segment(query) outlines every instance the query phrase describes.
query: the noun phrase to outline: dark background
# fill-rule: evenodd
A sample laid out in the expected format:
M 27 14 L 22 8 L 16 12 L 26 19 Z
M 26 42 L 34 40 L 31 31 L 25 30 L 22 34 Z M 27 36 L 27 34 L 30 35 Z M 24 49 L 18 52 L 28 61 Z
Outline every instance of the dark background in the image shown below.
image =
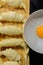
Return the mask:
M 36 53 L 36 52 L 31 49 L 30 50 L 30 65 L 43 65 L 43 54 Z M 35 11 L 41 9 L 43 9 L 43 0 L 30 0 L 30 14 Z

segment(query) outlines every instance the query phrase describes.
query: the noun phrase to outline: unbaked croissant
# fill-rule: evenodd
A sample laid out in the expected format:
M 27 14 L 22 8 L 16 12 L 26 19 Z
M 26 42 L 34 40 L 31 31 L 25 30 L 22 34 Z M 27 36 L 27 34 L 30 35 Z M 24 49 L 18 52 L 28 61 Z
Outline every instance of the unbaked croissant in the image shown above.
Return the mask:
M 4 39 L 0 41 L 0 47 L 10 47 L 14 46 L 12 47 L 17 46 L 19 45 L 24 48 L 25 46 L 26 48 L 26 45 L 23 39 L 21 38 L 7 38 L 9 39 Z
M 5 3 L 9 6 L 16 8 L 22 8 L 26 9 L 26 6 L 23 0 L 4 0 L 0 1 L 3 2 L 2 5 L 4 3 L 5 5 Z
M 2 64 L 3 65 L 20 65 L 18 62 L 14 61 L 7 61 Z
M 15 22 L 25 22 L 26 20 L 26 19 L 23 14 L 17 12 L 11 11 L 7 12 L 0 13 L 0 20 L 3 21 Z
M 17 26 L 11 25 L 7 25 L 5 26 L 1 26 L 0 29 L 0 34 L 11 35 L 19 35 L 23 34 L 23 30 Z
M 3 51 L 0 52 L 1 54 L 2 55 L 3 55 L 11 61 L 14 61 L 12 60 L 16 61 L 20 61 L 21 60 L 21 56 L 20 55 L 17 51 L 10 48 L 8 49 L 7 49 Z

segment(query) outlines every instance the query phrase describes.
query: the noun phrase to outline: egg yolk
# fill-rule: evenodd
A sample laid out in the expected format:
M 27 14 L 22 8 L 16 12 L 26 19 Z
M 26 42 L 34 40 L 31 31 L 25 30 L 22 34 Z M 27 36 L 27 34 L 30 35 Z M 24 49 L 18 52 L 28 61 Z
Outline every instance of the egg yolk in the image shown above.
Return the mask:
M 38 26 L 36 29 L 36 33 L 39 38 L 43 38 L 43 26 Z

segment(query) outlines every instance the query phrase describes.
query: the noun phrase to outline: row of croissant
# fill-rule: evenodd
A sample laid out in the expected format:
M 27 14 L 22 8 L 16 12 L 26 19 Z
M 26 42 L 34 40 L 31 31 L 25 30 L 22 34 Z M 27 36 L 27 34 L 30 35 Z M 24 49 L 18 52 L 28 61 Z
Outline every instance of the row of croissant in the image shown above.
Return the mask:
M 20 22 L 18 23 L 24 23 L 26 20 L 26 16 L 25 18 L 24 14 L 19 13 L 16 11 L 6 11 L 8 12 L 4 12 L 0 13 L 0 22 L 4 22 L 5 23 L 6 22 L 11 23 L 14 22 L 12 23 L 18 22 L 16 23 Z M 4 25 L 0 24 L 0 34 L 11 35 L 22 35 L 23 33 L 23 28 L 21 28 L 15 25 L 8 25 L 2 26 Z M 25 4 L 23 0 L 0 0 L 1 5 L 0 6 L 1 7 L 5 5 L 6 3 L 7 5 L 8 6 L 16 8 L 21 8 L 26 9 L 26 8 Z
M 17 12 L 11 11 L 7 12 L 0 13 L 0 21 L 3 22 L 4 20 L 4 23 L 8 22 L 12 23 L 10 22 L 22 22 L 22 23 L 26 21 L 26 19 L 24 15 Z M 21 28 L 17 26 L 12 25 L 8 25 L 2 26 L 4 25 L 0 24 L 0 34 L 13 35 L 22 35 L 23 33 L 23 28 Z
M 15 11 L 2 12 L 2 13 L 0 13 L 0 22 L 3 22 L 4 21 L 5 24 L 7 21 L 8 23 L 18 23 L 21 22 L 21 23 L 24 23 L 26 21 L 26 19 L 25 17 L 24 14 L 19 13 Z M 0 23 L 0 34 L 2 34 L 2 35 L 9 35 L 9 36 L 12 36 L 12 35 L 23 35 L 23 25 L 22 25 L 22 28 L 19 27 L 19 26 L 16 25 L 12 25 L 10 24 L 10 25 L 5 25 L 3 26 L 3 24 L 2 23 Z M 5 43 L 3 42 L 3 40 L 0 42 L 0 47 L 3 47 L 5 45 L 5 46 L 7 46 L 7 44 L 10 44 L 8 46 L 13 44 L 14 47 L 15 44 L 18 44 L 15 41 L 17 41 L 18 43 L 20 43 L 20 39 L 17 39 L 17 38 L 4 39 Z M 4 43 L 4 45 L 1 42 L 3 42 Z M 7 0 L 7 1 L 10 1 L 10 0 Z M 23 42 L 23 44 L 26 44 Z M 12 39 L 11 41 L 9 40 Z M 12 41 L 14 41 L 13 43 Z M 8 41 L 9 43 L 7 43 Z M 21 42 L 22 42 L 22 39 Z M 12 44 L 11 43 L 12 42 Z M 13 0 L 12 1 L 13 1 Z M 16 40 L 15 40 L 16 39 Z M 15 40 L 15 41 L 14 40 Z M 6 41 L 7 41 L 7 42 Z M 18 41 L 19 41 L 19 42 Z M 7 43 L 7 44 L 6 44 Z M 1 45 L 2 44 L 2 45 Z
M 0 33 L 1 35 L 9 35 L 9 36 L 12 36 L 12 35 L 23 35 L 23 25 L 22 25 L 22 28 L 16 25 L 15 25 L 14 24 L 12 25 L 12 24 L 9 25 L 6 25 L 6 24 L 4 25 L 1 22 L 3 22 L 4 21 L 4 23 L 8 22 L 11 23 L 11 22 L 23 22 L 24 21 L 25 23 L 26 19 L 24 15 L 17 12 L 14 12 L 14 11 L 2 12 L 2 13 L 0 13 Z M 0 41 L 0 47 L 8 46 L 7 45 L 10 46 L 11 45 L 11 46 L 13 45 L 14 46 L 15 44 L 20 43 L 22 42 L 24 44 L 24 40 L 22 38 L 20 39 L 18 38 L 18 39 L 16 38 L 5 39 Z M 10 40 L 12 40 L 10 41 Z M 13 43 L 11 44 L 11 43 Z M 15 40 L 15 41 L 14 41 Z M 7 41 L 7 42 L 6 42 Z M 20 41 L 21 41 L 21 42 Z M 23 41 L 23 42 L 22 41 Z M 3 44 L 4 43 L 4 44 Z
M 28 53 L 29 50 L 27 49 L 27 45 L 25 44 L 25 42 L 23 38 L 12 38 L 12 35 L 18 35 L 18 37 L 19 37 L 19 35 L 23 35 L 23 25 L 22 28 L 14 24 L 12 25 L 12 24 L 10 24 L 10 23 L 18 23 L 19 24 L 19 23 L 22 23 L 22 24 L 25 23 L 26 20 L 26 17 L 24 16 L 24 14 L 22 14 L 16 11 L 7 11 L 7 12 L 2 12 L 0 13 L 0 35 L 8 35 L 8 36 L 11 36 L 10 38 L 8 37 L 8 38 L 5 38 L 0 40 L 0 48 L 5 47 L 5 48 L 9 47 L 8 49 L 2 50 L 0 51 L 0 58 L 1 56 L 5 56 L 7 59 L 11 61 L 7 61 L 3 63 L 0 59 L 0 63 L 1 65 L 21 65 L 21 55 L 18 53 L 18 51 L 16 50 L 11 48 L 11 47 L 20 46 L 26 50 L 26 54 Z M 26 10 L 26 6 L 25 6 L 25 3 L 23 2 L 23 0 L 0 0 L 0 3 L 1 3 L 0 7 L 3 7 L 4 5 L 8 5 L 8 7 L 12 7 L 12 8 L 20 8 L 21 9 L 23 8 L 24 10 Z M 2 24 L 4 22 L 4 23 L 9 23 L 9 25 L 7 25 L 6 24 L 4 25 Z M 25 58 L 24 59 L 26 60 L 26 55 L 25 55 Z M 25 54 L 25 53 L 24 54 Z M 25 63 L 26 63 L 26 62 Z
M 25 65 L 26 64 L 27 58 L 29 56 L 27 55 L 29 51 L 29 49 L 27 47 L 24 41 L 22 38 L 18 38 L 18 39 L 17 38 L 4 39 L 4 40 L 0 41 L 0 48 L 1 48 L 3 47 L 7 49 L 3 50 L 0 51 L 0 57 L 2 57 L 2 56 L 6 57 L 8 59 L 7 61 L 5 61 L 4 64 L 3 61 L 0 61 L 0 65 L 8 65 L 11 64 L 11 65 L 21 65 L 21 61 L 23 60 L 23 65 Z M 10 47 L 15 47 L 15 46 L 19 46 L 26 50 L 24 50 L 24 53 L 22 53 L 22 55 L 18 51 Z M 22 49 L 21 49 L 21 52 L 22 52 Z M 9 47 L 8 49 L 7 47 Z M 23 55 L 23 57 L 22 56 Z M 9 61 L 8 61 L 9 60 Z M 24 63 L 25 62 L 25 63 Z

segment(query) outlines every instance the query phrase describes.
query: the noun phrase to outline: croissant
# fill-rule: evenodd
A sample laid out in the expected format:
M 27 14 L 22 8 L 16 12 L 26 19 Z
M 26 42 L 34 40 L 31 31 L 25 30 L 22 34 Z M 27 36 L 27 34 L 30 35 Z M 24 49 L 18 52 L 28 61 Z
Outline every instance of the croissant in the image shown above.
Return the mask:
M 23 39 L 21 38 L 7 38 L 9 39 L 4 39 L 0 41 L 0 47 L 11 47 L 14 46 L 12 47 L 17 46 L 19 45 L 24 48 L 26 45 Z
M 17 26 L 11 25 L 7 25 L 5 26 L 1 26 L 0 29 L 0 34 L 11 35 L 19 35 L 23 34 L 23 30 Z
M 1 51 L 1 55 L 3 55 L 11 61 L 15 60 L 13 61 L 19 61 L 21 58 L 20 54 L 15 50 L 14 50 L 10 48 L 8 49 L 7 49 L 3 51 Z
M 2 64 L 3 65 L 19 65 L 19 63 L 15 61 L 7 61 Z
M 11 11 L 7 12 L 0 13 L 0 20 L 3 21 L 15 22 L 25 22 L 26 20 L 26 19 L 23 14 L 17 12 Z
M 22 8 L 26 9 L 26 6 L 24 2 L 22 1 L 24 0 L 3 0 L 1 1 L 3 5 L 3 2 L 5 5 L 5 3 L 9 6 L 16 8 Z

